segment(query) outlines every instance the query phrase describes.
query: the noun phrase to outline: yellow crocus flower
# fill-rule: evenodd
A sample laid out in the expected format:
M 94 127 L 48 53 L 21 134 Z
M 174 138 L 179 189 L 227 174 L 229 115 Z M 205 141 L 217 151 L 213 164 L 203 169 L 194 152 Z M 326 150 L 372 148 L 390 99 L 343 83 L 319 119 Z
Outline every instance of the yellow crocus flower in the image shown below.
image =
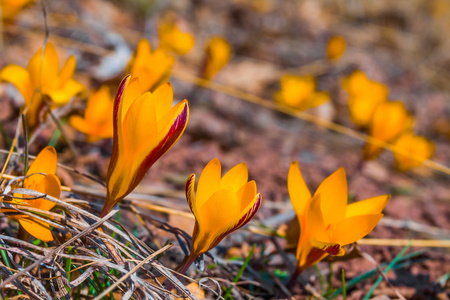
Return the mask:
M 140 78 L 140 82 L 141 92 L 152 91 L 162 83 L 167 81 L 170 75 L 171 69 L 174 63 L 174 57 L 170 55 L 163 49 L 159 48 L 152 51 L 151 46 L 148 40 L 142 39 L 138 44 L 135 52 L 126 67 L 126 73 L 130 74 L 134 77 Z
M 183 274 L 199 255 L 212 249 L 227 235 L 247 224 L 253 217 L 261 205 L 262 199 L 261 195 L 257 191 L 255 181 L 248 181 L 248 172 L 246 164 L 242 163 L 235 166 L 222 177 L 220 161 L 217 158 L 210 161 L 201 173 L 197 187 L 197 193 L 194 192 L 195 178 L 195 174 L 191 174 L 186 183 L 186 195 L 189 206 L 195 217 L 195 224 L 192 236 L 192 247 L 190 255 L 183 262 L 179 268 L 179 272 Z
M 1 11 L 1 15 L 4 20 L 11 20 L 15 18 L 15 17 L 26 5 L 34 3 L 34 0 L 1 0 L 0 3 Z
M 365 73 L 361 71 L 354 71 L 351 75 L 342 81 L 342 85 L 349 95 L 348 104 L 351 121 L 361 127 L 365 127 L 369 126 L 371 119 L 376 108 L 380 103 L 388 100 L 388 90 L 387 86 L 379 82 L 368 79 Z
M 414 157 L 412 157 L 409 157 L 399 153 L 394 152 L 394 155 L 396 164 L 396 168 L 401 171 L 406 171 L 410 169 L 418 166 L 422 164 L 422 162 L 430 158 L 433 154 L 435 150 L 434 143 L 422 136 L 417 136 L 411 131 L 407 131 L 398 138 L 394 144 L 395 148 L 402 151 L 404 153 L 409 154 Z M 412 158 L 420 158 L 420 160 Z
M 184 132 L 189 118 L 189 109 L 187 100 L 182 101 L 172 107 L 173 97 L 173 90 L 170 82 L 162 85 L 152 93 L 148 92 L 142 93 L 138 78 L 133 78 L 128 74 L 122 81 L 118 89 L 114 105 L 113 118 L 114 131 L 113 140 L 113 150 L 107 173 L 107 198 L 100 216 L 105 216 L 116 204 L 133 190 L 140 182 L 150 167 L 167 151 L 172 147 Z
M 159 47 L 167 51 L 176 53 L 182 55 L 187 54 L 191 50 L 195 43 L 195 38 L 191 34 L 181 31 L 175 23 L 171 22 L 165 22 L 160 24 L 158 28 L 159 42 L 160 42 Z
M 55 149 L 50 146 L 46 146 L 38 155 L 25 175 L 30 176 L 23 180 L 23 187 L 27 189 L 34 190 L 51 196 L 56 198 L 60 198 L 61 188 L 61 184 L 58 178 L 55 174 L 57 166 L 57 154 Z M 15 210 L 9 209 L 3 209 L 0 211 L 7 214 L 10 213 L 9 217 L 18 221 L 21 227 L 32 236 L 42 241 L 48 242 L 54 240 L 48 223 L 42 221 L 27 215 L 17 215 Z M 13 198 L 12 204 L 18 204 L 18 203 L 42 210 L 47 211 L 51 210 L 55 205 L 55 203 L 45 199 L 32 199 L 34 200 L 19 199 L 30 197 L 22 194 L 14 194 L 14 197 L 20 197 L 18 198 Z
M 39 115 L 44 105 L 46 95 L 52 102 L 52 106 L 60 106 L 65 104 L 74 96 L 84 91 L 84 86 L 80 83 L 72 78 L 75 70 L 76 60 L 73 54 L 68 58 L 61 70 L 59 68 L 59 62 L 56 50 L 52 43 L 45 44 L 44 54 L 40 48 L 29 62 L 26 69 L 20 66 L 12 64 L 4 67 L 0 72 L 0 80 L 6 81 L 12 83 L 23 96 L 25 103 L 25 107 L 28 107 L 26 114 L 26 124 L 31 131 L 39 125 Z
M 332 36 L 329 40 L 327 45 L 326 54 L 328 59 L 332 61 L 337 61 L 344 53 L 346 49 L 346 43 L 345 39 L 341 36 Z
M 227 64 L 230 59 L 231 53 L 231 46 L 224 38 L 216 36 L 211 39 L 206 45 L 205 49 L 206 55 L 202 77 L 205 79 L 210 80 Z
M 339 256 L 345 253 L 343 246 L 356 242 L 372 231 L 382 217 L 381 212 L 389 200 L 391 195 L 383 195 L 348 204 L 348 192 L 345 169 L 340 168 L 322 182 L 312 197 L 300 171 L 298 163 L 294 160 L 290 167 L 288 177 L 288 187 L 289 195 L 300 225 L 300 235 L 298 240 L 296 253 L 297 261 L 296 270 L 291 278 L 290 284 L 294 283 L 298 275 L 307 268 L 315 264 L 330 254 Z
M 299 110 L 304 110 L 321 105 L 325 102 L 329 101 L 329 97 L 328 93 L 321 91 L 316 91 L 316 79 L 312 76 L 304 76 L 304 77 L 292 75 L 284 75 L 281 79 L 281 90 L 275 93 L 275 101 L 281 105 L 290 107 Z
M 393 142 L 400 134 L 408 130 L 411 130 L 413 123 L 413 119 L 409 112 L 406 109 L 404 104 L 399 101 L 387 101 L 379 104 L 376 108 L 371 121 L 369 131 L 370 136 L 384 142 L 389 143 Z M 369 160 L 374 159 L 379 155 L 383 148 L 373 144 L 368 143 L 364 146 L 363 155 L 364 159 Z
M 94 142 L 100 139 L 113 138 L 113 120 L 112 116 L 114 100 L 110 93 L 110 88 L 104 84 L 98 91 L 92 91 L 89 95 L 87 101 L 84 118 L 80 116 L 71 116 L 69 120 L 70 125 L 77 130 L 87 135 L 87 141 Z

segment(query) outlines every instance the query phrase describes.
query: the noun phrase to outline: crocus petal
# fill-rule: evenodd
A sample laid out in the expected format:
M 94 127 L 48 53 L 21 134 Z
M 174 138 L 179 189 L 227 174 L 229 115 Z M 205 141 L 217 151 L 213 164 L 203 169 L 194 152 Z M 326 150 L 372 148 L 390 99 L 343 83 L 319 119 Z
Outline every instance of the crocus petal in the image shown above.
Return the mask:
M 348 198 L 347 183 L 345 170 L 342 168 L 340 168 L 324 180 L 320 185 L 315 194 L 321 194 L 321 208 L 323 216 L 324 221 L 326 222 L 325 226 L 333 226 L 340 221 L 345 217 Z
M 53 103 L 57 106 L 60 106 L 68 103 L 70 99 L 74 96 L 83 92 L 85 88 L 84 87 L 81 83 L 72 79 L 69 79 L 66 83 L 59 88 L 58 89 L 54 89 L 46 94 L 51 98 L 51 99 Z
M 236 194 L 241 204 L 241 210 L 245 210 L 245 209 L 254 198 L 257 190 L 256 183 L 253 179 L 252 181 L 248 182 L 241 187 L 237 192 Z
M 241 163 L 235 166 L 226 173 L 221 180 L 220 184 L 220 188 L 231 188 L 236 192 L 245 184 L 247 183 L 248 179 L 248 171 L 247 167 L 245 163 Z M 254 195 L 253 193 L 252 198 Z
M 49 195 L 55 198 L 59 198 L 61 193 L 61 184 L 59 179 L 56 175 L 52 174 L 47 174 L 42 180 L 38 182 L 34 189 L 39 192 Z M 24 200 L 26 201 L 36 208 L 47 211 L 51 210 L 55 205 L 55 203 L 51 201 L 44 199 L 38 199 L 34 200 Z
M 195 201 L 196 201 L 194 188 L 195 184 L 195 174 L 191 174 L 187 179 L 185 188 L 186 198 L 188 202 L 189 207 L 191 211 L 195 217 L 195 222 L 192 236 L 192 240 L 194 240 L 197 238 L 199 227 L 199 225 L 197 221 L 197 217 L 198 215 Z
M 214 193 L 220 189 L 221 175 L 221 165 L 219 159 L 215 158 L 208 163 L 203 170 L 200 176 L 198 184 L 196 201 L 197 209 L 203 205 Z
M 47 146 L 40 152 L 28 170 L 27 175 L 35 173 L 55 174 L 57 166 L 57 154 L 55 149 L 51 146 Z M 45 176 L 37 174 L 24 179 L 24 186 L 36 186 L 39 181 Z
M 330 97 L 328 93 L 323 91 L 318 91 L 320 92 L 316 92 L 305 100 L 304 102 L 298 105 L 298 109 L 300 110 L 304 110 L 322 105 L 324 103 L 329 101 Z
M 149 41 L 145 39 L 141 39 L 138 44 L 136 48 L 135 53 L 132 58 L 128 64 L 127 68 L 127 72 L 131 74 L 136 74 L 136 69 L 144 64 L 146 59 L 148 59 L 148 57 L 152 50 L 151 45 Z
M 221 232 L 220 234 L 216 234 L 216 238 L 211 245 L 210 249 L 214 248 L 225 236 L 237 230 L 248 223 L 254 216 L 260 207 L 262 202 L 262 198 L 260 194 L 257 194 L 253 199 L 247 206 L 245 209 L 244 209 L 233 219 L 225 226 L 220 230 Z
M 28 217 L 20 218 L 18 221 L 23 228 L 30 234 L 36 238 L 42 241 L 47 242 L 53 241 L 53 237 L 51 233 L 49 224 L 46 223 L 35 218 L 30 217 L 26 216 Z
M 13 84 L 18 90 L 24 98 L 26 105 L 30 100 L 32 91 L 31 88 L 29 76 L 28 71 L 22 67 L 17 65 L 8 65 L 0 71 L 0 80 L 9 82 Z
M 230 59 L 231 53 L 231 47 L 229 43 L 224 39 L 220 37 L 213 37 L 208 43 L 206 47 L 206 64 L 202 76 L 204 78 L 210 80 L 227 64 Z
M 194 188 L 195 184 L 195 174 L 191 174 L 188 178 L 186 182 L 185 188 L 186 198 L 188 202 L 189 207 L 194 216 L 197 216 L 196 205 L 196 200 Z
M 231 189 L 226 188 L 216 191 L 204 204 L 198 207 L 199 223 L 200 229 L 208 231 L 223 227 L 228 221 L 237 218 L 236 214 L 240 213 L 240 206 L 237 199 L 235 192 Z
M 53 88 L 53 83 L 58 76 L 59 70 L 59 65 L 58 56 L 55 48 L 52 43 L 47 43 L 44 50 L 44 54 L 42 56 L 42 48 L 31 58 L 27 66 L 27 69 L 30 75 L 31 84 L 35 88 L 42 87 L 44 93 L 47 91 L 44 89 L 49 89 Z
M 85 120 L 97 120 L 101 119 L 97 116 L 100 114 L 103 115 L 103 112 L 112 112 L 113 107 L 113 103 L 112 98 L 110 93 L 110 89 L 107 85 L 103 85 L 96 91 L 91 91 L 88 98 L 86 105 L 85 114 Z M 109 120 L 111 120 L 111 128 L 113 119 L 111 115 L 108 115 L 107 118 Z M 102 121 L 106 119 L 106 118 L 101 118 Z
M 87 121 L 80 116 L 76 115 L 75 116 L 71 116 L 69 119 L 69 122 L 70 126 L 83 133 L 88 134 L 92 132 L 92 130 L 91 132 L 92 127 L 90 123 L 86 122 Z
M 124 153 L 123 144 L 122 122 L 127 112 L 122 112 L 122 107 L 126 108 L 128 109 L 131 104 L 139 95 L 139 94 L 134 98 L 125 98 L 125 93 L 133 93 L 139 90 L 139 87 L 134 88 L 127 90 L 126 88 L 131 80 L 131 75 L 126 75 L 123 79 L 120 84 L 115 97 L 113 113 L 113 148 L 111 157 L 107 173 L 107 178 L 111 178 L 112 174 L 116 167 L 118 161 L 122 161 L 122 158 Z M 108 180 L 108 193 L 110 192 L 109 185 L 110 180 Z M 108 196 L 112 196 L 109 193 Z
M 61 70 L 59 76 L 59 84 L 62 86 L 66 84 L 72 77 L 75 71 L 76 65 L 76 60 L 75 56 L 71 55 L 66 61 Z
M 326 52 L 327 58 L 333 61 L 337 61 L 342 55 L 345 51 L 346 47 L 346 42 L 344 38 L 340 36 L 334 36 L 329 39 L 327 46 Z
M 172 107 L 173 95 L 173 90 L 172 86 L 170 82 L 167 82 L 156 89 L 152 94 L 152 98 L 155 99 L 155 103 L 156 115 L 158 117 L 158 121 L 170 111 Z
M 300 171 L 299 166 L 297 161 L 293 161 L 291 164 L 288 175 L 288 189 L 291 201 L 297 216 L 301 216 L 304 214 L 304 210 L 308 200 L 311 198 L 311 194 L 306 184 Z
M 230 189 L 224 189 L 217 191 L 202 205 L 197 208 L 198 215 L 196 219 L 198 223 L 198 229 L 199 233 L 198 240 L 193 241 L 193 248 L 198 252 L 204 252 L 211 249 L 216 241 L 219 242 L 219 237 L 228 229 L 226 226 L 229 220 L 234 220 L 239 212 L 239 204 L 235 193 Z
M 131 160 L 131 164 L 136 160 L 138 165 L 144 158 L 149 153 L 142 150 L 144 148 L 148 148 L 152 149 L 156 146 L 158 134 L 158 127 L 156 117 L 156 113 L 154 101 L 151 101 L 151 93 L 144 93 L 135 100 L 130 107 L 123 121 L 123 141 L 126 157 Z M 139 157 L 130 157 L 133 154 Z
M 312 199 L 309 206 L 308 211 L 305 215 L 306 219 L 306 225 L 305 231 L 308 231 L 311 237 L 317 240 L 320 240 L 325 242 L 329 242 L 329 237 L 325 226 L 328 226 L 323 222 L 327 219 L 323 215 L 322 209 L 323 205 L 322 195 L 316 193 Z
M 359 215 L 376 214 L 381 213 L 384 208 L 387 204 L 390 199 L 391 195 L 382 195 L 379 196 L 352 203 L 347 206 L 346 215 L 345 217 L 348 218 Z
M 339 244 L 344 245 L 350 244 L 355 242 L 362 238 L 372 231 L 377 224 L 380 220 L 384 214 L 370 214 L 368 215 L 360 215 L 346 218 L 339 223 L 332 229 L 331 236 L 331 241 Z
M 141 96 L 139 79 L 135 77 L 131 79 L 131 75 L 127 75 L 122 81 L 120 85 L 116 99 L 115 107 L 118 109 L 119 116 L 117 117 L 116 122 L 120 122 L 117 124 L 122 124 L 127 113 L 129 109 L 135 100 Z

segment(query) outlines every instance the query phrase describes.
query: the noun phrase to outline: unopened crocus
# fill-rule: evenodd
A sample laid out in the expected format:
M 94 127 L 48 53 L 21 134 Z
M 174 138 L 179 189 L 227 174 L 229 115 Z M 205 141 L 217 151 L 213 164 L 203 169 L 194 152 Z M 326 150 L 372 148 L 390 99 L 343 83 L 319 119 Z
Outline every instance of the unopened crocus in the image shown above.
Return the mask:
M 190 175 L 186 183 L 186 195 L 189 206 L 195 218 L 195 223 L 192 238 L 192 245 L 191 252 L 179 267 L 179 272 L 183 274 L 197 257 L 201 254 L 210 250 L 216 246 L 224 237 L 248 223 L 255 215 L 261 204 L 262 197 L 257 191 L 256 185 L 255 181 L 248 181 L 248 172 L 246 164 L 242 163 L 235 166 L 222 177 L 220 161 L 216 158 L 209 162 L 202 172 L 199 179 L 196 192 L 194 191 L 195 179 L 195 174 Z
M 433 154 L 435 150 L 434 143 L 422 136 L 417 136 L 411 131 L 407 131 L 399 136 L 394 145 L 395 149 L 397 149 L 401 152 L 394 152 L 395 162 L 396 168 L 401 171 L 406 171 L 412 168 L 419 166 L 426 160 L 430 158 Z
M 55 174 L 57 166 L 57 155 L 56 151 L 53 147 L 49 146 L 41 151 L 31 165 L 26 175 L 30 176 L 23 180 L 23 187 L 32 190 L 58 198 L 60 197 L 61 189 L 61 184 L 58 178 Z M 45 222 L 24 214 L 17 214 L 16 210 L 8 209 L 2 209 L 1 212 L 6 213 L 9 217 L 18 221 L 21 228 L 37 239 L 46 242 L 52 241 L 53 239 L 49 224 Z M 55 206 L 54 202 L 42 198 L 29 200 L 23 198 L 31 197 L 21 194 L 14 194 L 14 197 L 11 204 L 20 204 L 45 211 L 49 211 Z M 22 231 L 19 228 L 19 233 Z
M 156 88 L 162 83 L 166 82 L 169 78 L 171 69 L 174 63 L 174 57 L 161 48 L 157 48 L 153 52 L 149 40 L 141 39 L 132 57 L 128 63 L 126 69 L 126 73 L 130 74 L 134 77 L 139 77 L 141 92 L 153 91 Z
M 113 120 L 112 116 L 114 101 L 110 93 L 110 90 L 108 86 L 102 86 L 98 91 L 91 91 L 88 97 L 84 117 L 78 116 L 70 116 L 69 123 L 73 128 L 87 135 L 87 141 L 94 142 L 100 139 L 113 138 Z
M 205 48 L 205 53 L 206 53 L 204 65 L 202 73 L 202 78 L 210 80 L 227 64 L 230 59 L 231 53 L 231 47 L 229 43 L 222 37 L 216 36 L 209 40 Z
M 0 72 L 0 80 L 9 82 L 16 86 L 16 87 L 23 97 L 27 110 L 25 115 L 26 119 L 26 123 L 30 131 L 39 126 L 39 116 L 44 106 L 46 96 L 51 102 L 51 106 L 56 107 L 66 104 L 72 97 L 84 91 L 84 86 L 76 80 L 72 78 L 75 70 L 76 60 L 74 56 L 70 56 L 60 71 L 58 55 L 55 48 L 52 43 L 45 44 L 44 54 L 40 48 L 29 62 L 26 69 L 18 65 L 11 64 L 4 67 Z
M 114 105 L 113 118 L 114 131 L 113 140 L 113 150 L 107 173 L 107 196 L 105 204 L 100 215 L 103 218 L 112 208 L 138 185 L 152 165 L 175 144 L 185 130 L 189 116 L 188 101 L 184 100 L 172 107 L 173 97 L 173 90 L 170 82 L 162 85 L 152 93 L 148 92 L 142 93 L 138 78 L 133 78 L 128 74 L 122 81 L 118 89 Z
M 370 123 L 375 110 L 379 103 L 388 101 L 388 93 L 389 91 L 387 86 L 379 82 L 368 79 L 365 73 L 361 71 L 355 71 L 341 82 L 343 87 L 349 95 L 348 104 L 350 115 L 352 122 L 361 127 L 368 127 Z
M 332 36 L 329 40 L 327 44 L 326 54 L 328 59 L 332 61 L 337 61 L 344 53 L 346 49 L 346 43 L 345 39 L 341 36 Z
M 284 75 L 281 79 L 281 90 L 275 93 L 275 101 L 281 105 L 302 111 L 310 108 L 318 106 L 330 100 L 328 93 L 321 91 L 316 91 L 316 79 L 312 76 L 304 76 L 304 77 L 293 75 Z
M 159 25 L 158 29 L 159 41 L 159 47 L 167 51 L 182 55 L 187 54 L 191 50 L 195 43 L 195 38 L 190 34 L 186 32 L 182 32 L 176 24 L 172 22 L 164 22 Z
M 300 171 L 298 163 L 295 161 L 291 164 L 288 176 L 288 187 L 289 195 L 300 225 L 300 234 L 298 239 L 296 252 L 297 266 L 289 284 L 293 284 L 300 273 L 329 255 L 342 256 L 345 252 L 343 246 L 356 242 L 372 231 L 382 217 L 381 212 L 389 200 L 390 195 L 384 195 L 348 204 L 348 192 L 345 169 L 340 168 L 322 182 L 312 197 Z
M 413 123 L 413 119 L 410 113 L 406 109 L 403 103 L 399 101 L 387 101 L 379 104 L 376 108 L 371 121 L 369 131 L 370 136 L 380 141 L 387 143 L 392 143 L 401 134 L 406 131 L 411 130 Z M 363 154 L 364 159 L 369 160 L 374 159 L 379 155 L 383 148 L 377 145 L 368 142 L 364 147 Z

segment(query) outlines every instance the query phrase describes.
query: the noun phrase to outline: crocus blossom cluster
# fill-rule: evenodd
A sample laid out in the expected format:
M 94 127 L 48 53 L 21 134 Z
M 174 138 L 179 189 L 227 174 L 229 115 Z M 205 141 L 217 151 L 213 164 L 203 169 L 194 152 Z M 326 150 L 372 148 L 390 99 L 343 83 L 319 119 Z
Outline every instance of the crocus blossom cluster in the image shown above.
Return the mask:
M 23 182 L 23 187 L 27 189 L 34 190 L 51 196 L 56 198 L 60 198 L 61 188 L 61 184 L 58 178 L 55 174 L 57 166 L 57 156 L 56 151 L 53 147 L 48 146 L 39 153 L 27 172 L 27 176 Z M 25 214 L 14 214 L 15 210 L 11 209 L 1 209 L 0 212 L 7 214 L 8 217 L 18 221 L 21 227 L 32 236 L 42 241 L 48 242 L 53 240 L 49 224 L 43 221 Z M 25 205 L 45 211 L 49 211 L 55 206 L 54 202 L 42 198 L 27 200 L 28 196 L 20 194 L 15 194 L 11 204 L 18 204 Z
M 83 92 L 85 88 L 82 84 L 72 78 L 75 70 L 76 60 L 74 56 L 70 56 L 60 70 L 58 56 L 55 48 L 52 43 L 46 43 L 43 54 L 40 48 L 30 60 L 26 68 L 13 64 L 5 66 L 0 72 L 0 80 L 6 81 L 14 84 L 23 97 L 25 103 L 23 108 L 27 108 L 25 115 L 27 125 L 30 131 L 37 127 L 40 122 L 39 116 L 45 104 L 46 96 L 51 102 L 52 107 L 60 106 L 65 104 L 74 96 Z
M 281 79 L 281 90 L 275 93 L 275 101 L 281 105 L 289 107 L 294 109 L 303 111 L 309 108 L 316 107 L 330 100 L 328 93 L 321 91 L 316 91 L 316 79 L 311 76 L 304 76 L 304 77 L 293 75 L 284 75 Z
M 432 156 L 434 152 L 434 145 L 424 137 L 415 136 L 413 129 L 414 120 L 410 113 L 402 102 L 388 100 L 388 88 L 381 83 L 368 79 L 366 75 L 360 71 L 356 71 L 342 81 L 342 85 L 349 95 L 348 104 L 351 120 L 363 129 L 367 130 L 370 136 L 382 142 L 394 145 L 393 150 L 396 163 L 396 168 L 401 171 L 405 171 L 420 165 L 424 161 Z M 382 152 L 383 148 L 373 143 L 367 143 L 363 150 L 363 158 L 367 160 L 375 159 Z
M 366 128 L 370 125 L 375 109 L 380 103 L 388 100 L 388 93 L 389 91 L 387 86 L 379 82 L 367 78 L 366 74 L 361 71 L 355 71 L 341 82 L 343 87 L 349 95 L 348 104 L 351 121 L 362 128 Z
M 118 89 L 114 105 L 113 118 L 114 135 L 113 140 L 113 150 L 107 174 L 107 199 L 100 215 L 105 216 L 114 206 L 137 186 L 151 166 L 166 152 L 172 147 L 184 132 L 189 118 L 189 109 L 187 100 L 183 100 L 172 107 L 173 97 L 173 90 L 170 82 L 162 85 L 152 93 L 148 92 L 142 93 L 139 79 L 128 75 L 122 81 Z
M 348 204 L 348 192 L 345 169 L 340 168 L 324 180 L 312 196 L 301 173 L 298 163 L 294 160 L 290 167 L 288 177 L 288 189 L 291 201 L 298 219 L 300 233 L 298 237 L 296 254 L 297 260 L 296 270 L 292 277 L 293 281 L 303 271 L 321 260 L 328 255 L 334 255 L 339 256 L 344 254 L 343 246 L 353 243 L 370 233 L 382 217 L 381 212 L 389 200 L 390 195 L 384 195 Z

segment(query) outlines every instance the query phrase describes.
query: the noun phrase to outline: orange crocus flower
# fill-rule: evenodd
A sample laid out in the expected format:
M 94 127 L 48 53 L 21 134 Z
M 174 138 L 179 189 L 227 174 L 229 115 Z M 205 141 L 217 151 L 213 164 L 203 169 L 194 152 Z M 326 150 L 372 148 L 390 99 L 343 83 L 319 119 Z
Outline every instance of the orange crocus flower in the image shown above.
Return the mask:
M 369 133 L 370 136 L 386 143 L 391 143 L 402 133 L 411 129 L 413 124 L 413 119 L 409 112 L 406 109 L 403 103 L 399 101 L 387 101 L 379 104 L 375 110 L 370 124 Z M 379 155 L 383 148 L 373 144 L 367 143 L 363 150 L 363 157 L 367 160 L 375 159 Z
M 422 164 L 422 162 L 430 158 L 433 154 L 435 150 L 434 143 L 422 136 L 417 136 L 411 131 L 407 131 L 398 138 L 394 144 L 395 148 L 414 157 L 409 157 L 400 153 L 394 152 L 394 155 L 396 164 L 396 168 L 401 171 L 406 171 L 410 169 L 418 166 Z
M 348 193 L 345 169 L 340 168 L 323 181 L 313 196 L 311 194 L 304 180 L 299 168 L 298 164 L 295 160 L 291 165 L 288 176 L 288 187 L 290 198 L 300 225 L 300 233 L 296 249 L 297 263 L 296 270 L 291 278 L 290 284 L 294 283 L 298 275 L 304 270 L 320 261 L 329 254 L 339 256 L 345 253 L 343 246 L 353 243 L 370 233 L 382 217 L 381 212 L 389 200 L 390 195 L 384 195 L 348 204 Z
M 23 182 L 23 187 L 27 189 L 34 190 L 51 196 L 56 198 L 60 198 L 61 188 L 61 184 L 58 178 L 55 174 L 57 166 L 57 154 L 55 149 L 50 146 L 46 146 L 38 155 L 30 167 L 26 175 L 30 177 L 25 178 Z M 6 213 L 13 213 L 7 217 L 9 217 L 18 221 L 21 227 L 32 236 L 42 241 L 47 242 L 54 240 L 49 225 L 50 224 L 29 216 L 21 214 L 17 215 L 15 210 L 9 209 L 2 209 L 1 212 Z M 18 198 L 13 198 L 11 204 L 16 204 L 27 205 L 31 207 L 46 211 L 50 210 L 55 206 L 54 202 L 44 199 L 35 199 L 29 200 L 23 199 L 31 196 L 21 195 L 23 194 L 14 194 L 14 197 L 20 197 Z
M 112 96 L 111 96 L 109 87 L 104 85 L 97 91 L 92 91 L 89 95 L 87 101 L 84 118 L 80 116 L 71 116 L 69 120 L 70 125 L 77 130 L 87 135 L 87 141 L 94 142 L 100 139 L 113 138 L 113 120 L 112 116 L 114 101 Z
M 44 54 L 40 48 L 29 62 L 26 69 L 20 66 L 12 64 L 4 67 L 0 72 L 0 80 L 6 81 L 15 85 L 24 98 L 25 104 L 24 106 L 28 108 L 25 115 L 26 119 L 26 124 L 31 131 L 39 125 L 39 115 L 45 103 L 45 95 L 52 101 L 52 106 L 60 106 L 65 104 L 74 96 L 84 91 L 84 86 L 80 83 L 72 78 L 75 70 L 76 60 L 73 55 L 68 58 L 61 70 L 59 70 L 59 62 L 56 50 L 52 43 L 48 42 L 45 46 Z
M 140 78 L 140 82 L 141 92 L 152 91 L 162 83 L 168 80 L 170 72 L 175 60 L 173 56 L 168 54 L 165 50 L 158 48 L 152 51 L 151 46 L 148 40 L 142 39 L 138 44 L 135 52 L 127 65 L 125 72 L 132 75 L 134 77 Z
M 316 91 L 316 79 L 311 76 L 304 76 L 304 77 L 292 75 L 284 75 L 281 79 L 281 90 L 275 93 L 275 101 L 281 105 L 300 110 L 304 110 L 321 105 L 325 102 L 329 101 L 329 96 L 326 92 L 320 91 Z
M 113 144 L 113 150 L 107 173 L 107 195 L 105 204 L 100 215 L 103 218 L 116 204 L 133 190 L 140 182 L 150 167 L 167 151 L 174 145 L 184 132 L 189 118 L 189 109 L 187 100 L 182 101 L 172 107 L 173 97 L 173 90 L 170 83 L 163 84 L 153 92 L 142 93 L 138 78 L 133 78 L 128 74 L 122 81 L 118 89 L 114 105 L 113 118 L 114 127 Z
M 202 76 L 205 79 L 210 80 L 227 64 L 230 59 L 231 53 L 231 46 L 224 38 L 216 36 L 209 40 L 205 48 L 206 55 L 205 60 Z
M 326 54 L 328 59 L 332 61 L 337 61 L 344 53 L 346 49 L 346 43 L 345 39 L 341 36 L 332 36 L 329 40 L 327 45 Z
M 172 52 L 183 55 L 188 53 L 191 50 L 195 43 L 195 38 L 191 34 L 181 31 L 175 23 L 171 22 L 164 22 L 159 25 L 158 29 L 159 41 L 159 47 L 169 52 Z
M 191 174 L 186 183 L 186 195 L 189 206 L 195 217 L 195 224 L 192 236 L 192 247 L 190 255 L 186 258 L 179 267 L 179 272 L 183 274 L 197 257 L 201 254 L 210 250 L 216 246 L 224 237 L 248 223 L 254 216 L 261 205 L 262 199 L 261 195 L 257 191 L 255 181 L 248 181 L 248 173 L 247 166 L 243 163 L 236 165 L 222 177 L 220 161 L 217 158 L 210 161 L 201 173 L 197 187 L 197 193 L 194 192 L 195 178 L 195 174 Z
M 351 75 L 342 81 L 342 85 L 349 95 L 348 104 L 351 121 L 361 127 L 368 127 L 378 104 L 388 101 L 388 93 L 389 91 L 387 86 L 379 82 L 368 79 L 366 75 L 361 71 L 354 71 Z

